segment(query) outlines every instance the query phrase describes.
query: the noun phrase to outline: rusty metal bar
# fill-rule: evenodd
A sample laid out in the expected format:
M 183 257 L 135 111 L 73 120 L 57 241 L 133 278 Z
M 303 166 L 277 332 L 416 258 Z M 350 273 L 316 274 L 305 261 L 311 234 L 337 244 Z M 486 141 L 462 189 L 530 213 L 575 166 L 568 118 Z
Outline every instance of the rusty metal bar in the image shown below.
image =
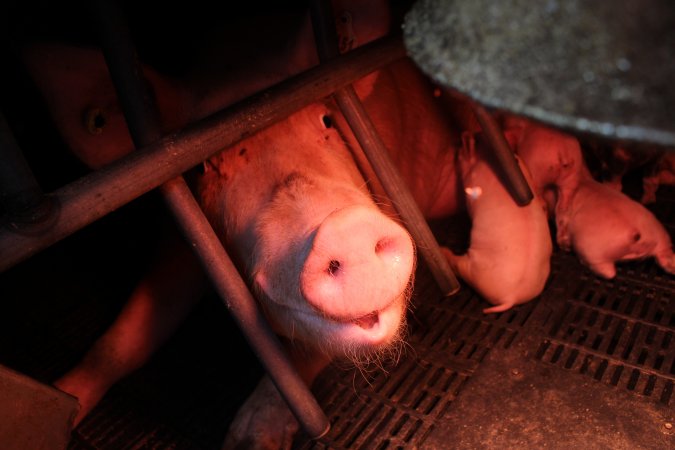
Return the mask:
M 0 111 L 0 202 L 6 215 L 6 223 L 18 231 L 34 233 L 44 228 L 48 228 L 55 219 L 58 210 L 50 199 L 44 195 L 21 151 L 5 118 L 4 114 Z
M 181 175 L 161 185 L 161 191 L 183 232 L 195 249 L 217 290 L 264 367 L 304 429 L 311 438 L 320 438 L 330 429 L 329 421 L 304 382 L 297 373 L 281 345 L 257 307 L 254 300 L 190 191 Z M 148 146 L 161 137 L 160 115 L 144 79 L 129 30 L 119 9 L 109 0 L 95 0 L 92 4 L 96 22 L 99 28 L 104 54 L 136 147 Z
M 387 194 L 416 243 L 418 252 L 422 255 L 443 294 L 451 295 L 458 291 L 460 286 L 446 259 L 441 252 L 438 244 L 417 204 L 391 159 L 389 153 L 372 123 L 366 111 L 351 85 L 335 91 L 334 97 Z M 338 56 L 338 47 L 332 10 L 329 0 L 313 0 L 310 4 L 310 8 L 319 58 L 325 63 Z
M 484 107 L 473 101 L 472 106 L 477 119 L 481 127 L 485 134 L 497 163 L 497 167 L 495 168 L 505 187 L 519 206 L 524 206 L 530 203 L 533 198 L 533 194 L 518 164 L 514 155 L 500 128 L 494 119 Z
M 60 207 L 60 214 L 55 224 L 40 235 L 23 235 L 8 227 L 0 227 L 0 272 L 33 255 L 201 162 L 217 152 L 295 112 L 311 103 L 327 96 L 341 87 L 405 56 L 405 51 L 399 37 L 384 39 L 355 50 L 269 88 L 178 132 L 168 136 L 54 192 L 51 196 Z

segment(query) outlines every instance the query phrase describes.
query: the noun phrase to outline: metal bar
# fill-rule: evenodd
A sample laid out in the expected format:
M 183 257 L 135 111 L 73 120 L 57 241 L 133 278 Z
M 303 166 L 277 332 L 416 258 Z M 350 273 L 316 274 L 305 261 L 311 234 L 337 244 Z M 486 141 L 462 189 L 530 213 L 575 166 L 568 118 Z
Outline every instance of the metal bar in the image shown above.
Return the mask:
M 497 123 L 484 107 L 475 102 L 472 102 L 473 109 L 477 119 L 481 126 L 492 149 L 498 166 L 496 169 L 505 187 L 510 193 L 516 203 L 520 206 L 524 206 L 530 203 L 533 198 L 533 194 L 518 164 L 513 152 L 510 147 Z
M 441 252 L 438 244 L 417 204 L 391 159 L 389 153 L 372 123 L 366 111 L 351 85 L 335 91 L 334 98 L 355 135 L 388 196 L 416 243 L 418 252 L 422 255 L 441 290 L 446 295 L 451 295 L 458 291 L 460 286 L 446 259 Z M 322 62 L 331 60 L 338 55 L 337 37 L 334 31 L 334 21 L 330 2 L 326 0 L 314 0 L 309 3 L 318 54 Z
M 20 232 L 34 233 L 47 228 L 53 224 L 58 210 L 55 205 L 42 191 L 22 153 L 2 112 L 0 112 L 0 201 L 5 213 L 5 223 Z
M 272 380 L 309 437 L 317 440 L 329 431 L 330 423 L 304 381 L 300 378 L 277 337 L 272 331 L 250 292 L 217 237 L 182 178 L 176 178 L 162 185 L 160 190 L 170 193 L 171 202 L 170 206 L 189 243 L 196 251 L 214 286 Z
M 362 47 L 271 87 L 176 133 L 170 135 L 54 192 L 51 196 L 61 206 L 57 222 L 44 233 L 37 235 L 22 235 L 7 227 L 0 227 L 0 272 L 7 269 L 75 232 L 179 174 L 188 170 L 222 149 L 284 118 L 305 106 L 327 96 L 341 87 L 405 56 L 405 50 L 399 37 L 385 39 Z
M 264 367 L 304 429 L 311 438 L 320 438 L 330 429 L 329 421 L 304 382 L 297 373 L 281 345 L 258 309 L 254 300 L 190 191 L 181 175 L 161 185 L 161 191 L 184 234 L 191 242 L 222 299 L 227 306 Z M 130 34 L 120 10 L 109 0 L 97 0 L 91 3 L 102 40 L 104 54 L 135 144 L 138 148 L 149 145 L 161 137 L 161 131 L 159 111 L 146 85 Z

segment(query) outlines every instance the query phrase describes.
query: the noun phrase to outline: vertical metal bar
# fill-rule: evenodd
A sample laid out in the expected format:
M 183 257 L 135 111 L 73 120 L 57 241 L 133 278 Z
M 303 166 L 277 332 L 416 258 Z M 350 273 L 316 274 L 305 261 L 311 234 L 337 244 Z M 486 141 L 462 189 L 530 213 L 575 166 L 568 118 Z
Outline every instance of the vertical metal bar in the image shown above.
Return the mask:
M 57 212 L 56 206 L 50 198 L 44 195 L 40 187 L 22 153 L 2 112 L 0 112 L 0 204 L 4 208 L 5 220 L 17 231 L 35 232 L 44 227 L 48 227 L 52 224 Z
M 515 158 L 514 154 L 504 136 L 500 128 L 494 119 L 484 107 L 473 101 L 472 106 L 477 119 L 486 136 L 497 162 L 497 167 L 495 168 L 505 187 L 519 206 L 524 206 L 530 203 L 533 198 L 533 194 Z
M 384 144 L 375 129 L 367 113 L 351 85 L 334 92 L 334 97 L 385 190 L 416 243 L 418 251 L 424 258 L 442 292 L 446 295 L 451 295 L 459 290 L 459 284 L 446 259 L 441 252 L 437 242 L 413 197 L 394 165 Z M 338 55 L 338 46 L 332 9 L 329 0 L 311 0 L 310 9 L 318 53 L 321 61 L 326 61 Z
M 200 209 L 182 177 L 178 177 L 162 185 L 161 190 L 184 233 L 194 246 L 216 288 L 275 384 L 310 437 L 319 438 L 329 430 L 329 422 L 308 388 L 296 372 L 278 340 L 267 325 L 254 300 Z M 94 14 L 101 33 L 105 56 L 136 146 L 145 147 L 161 137 L 160 120 L 156 104 L 151 97 L 145 83 L 128 28 L 119 9 L 108 0 L 96 0 L 93 4 Z

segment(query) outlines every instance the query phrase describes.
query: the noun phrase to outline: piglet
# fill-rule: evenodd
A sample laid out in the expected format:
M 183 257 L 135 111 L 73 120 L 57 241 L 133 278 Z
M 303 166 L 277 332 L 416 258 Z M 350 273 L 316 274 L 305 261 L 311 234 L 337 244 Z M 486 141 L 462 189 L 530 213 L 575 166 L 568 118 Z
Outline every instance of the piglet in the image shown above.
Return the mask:
M 447 249 L 443 250 L 454 270 L 484 298 L 495 306 L 484 309 L 485 313 L 503 312 L 518 304 L 530 301 L 542 292 L 550 271 L 550 260 L 552 245 L 544 201 L 537 195 L 527 206 L 521 207 L 515 203 L 491 166 L 488 157 L 487 143 L 478 135 L 463 133 L 463 145 L 458 154 L 458 164 L 467 198 L 467 209 L 472 221 L 469 249 L 466 254 L 458 255 Z M 518 160 L 519 165 L 531 186 L 532 182 L 525 166 Z
M 584 161 L 579 141 L 573 136 L 542 126 L 528 122 L 519 131 L 520 135 L 515 149 L 531 171 L 535 190 L 551 189 L 554 193 L 553 200 L 558 245 L 565 250 L 574 250 L 581 261 L 595 273 L 606 278 L 612 278 L 616 275 L 615 262 L 654 256 L 663 269 L 671 273 L 675 268 L 670 237 L 665 229 L 649 210 L 610 185 L 601 183 L 594 179 Z
M 661 267 L 669 273 L 675 273 L 675 259 L 669 234 L 652 213 L 639 203 L 613 188 L 594 180 L 584 166 L 584 175 L 577 188 L 566 203 L 558 203 L 556 207 L 557 242 L 562 249 L 575 251 L 582 263 L 588 266 L 595 273 L 610 280 L 616 273 L 615 262 L 638 259 L 654 256 Z

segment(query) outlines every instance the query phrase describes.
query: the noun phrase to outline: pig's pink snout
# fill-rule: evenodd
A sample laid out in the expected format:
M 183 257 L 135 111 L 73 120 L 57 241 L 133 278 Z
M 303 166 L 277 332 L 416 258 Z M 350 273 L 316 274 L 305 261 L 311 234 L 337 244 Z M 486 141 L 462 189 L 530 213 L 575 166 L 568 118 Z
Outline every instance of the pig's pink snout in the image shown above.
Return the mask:
M 336 321 L 353 322 L 367 329 L 377 322 L 379 313 L 404 297 L 414 266 L 414 248 L 410 236 L 401 226 L 374 209 L 362 206 L 352 206 L 332 212 L 320 225 L 314 237 L 310 251 L 305 261 L 300 277 L 301 291 L 307 302 L 325 316 Z

